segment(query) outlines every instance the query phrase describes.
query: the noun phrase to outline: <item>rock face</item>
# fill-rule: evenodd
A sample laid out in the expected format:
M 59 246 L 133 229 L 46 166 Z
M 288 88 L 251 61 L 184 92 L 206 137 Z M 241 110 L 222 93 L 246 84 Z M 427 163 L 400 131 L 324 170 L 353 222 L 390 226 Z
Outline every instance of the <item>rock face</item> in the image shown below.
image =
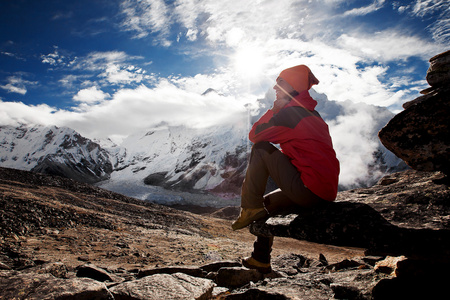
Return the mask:
M 425 95 L 404 104 L 405 110 L 395 116 L 379 133 L 379 137 L 384 146 L 406 162 L 413 169 L 424 171 L 441 171 L 447 174 L 450 174 L 450 119 L 447 114 L 450 110 L 450 50 L 430 59 L 430 66 L 426 78 L 431 87 L 423 92 Z
M 450 82 L 450 50 L 440 54 L 430 59 L 430 66 L 427 72 L 426 79 L 431 87 L 440 87 L 445 85 L 445 84 Z

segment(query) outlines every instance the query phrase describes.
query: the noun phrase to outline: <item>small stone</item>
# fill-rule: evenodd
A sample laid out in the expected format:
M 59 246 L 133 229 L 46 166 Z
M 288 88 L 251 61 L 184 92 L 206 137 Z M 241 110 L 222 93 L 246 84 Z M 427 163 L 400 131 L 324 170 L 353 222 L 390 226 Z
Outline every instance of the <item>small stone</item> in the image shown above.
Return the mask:
M 113 280 L 109 273 L 105 270 L 95 266 L 96 265 L 83 265 L 85 266 L 80 266 L 76 274 L 77 277 L 85 277 L 93 279 L 102 282 L 109 281 L 113 281 Z
M 389 256 L 385 259 L 377 262 L 374 268 L 375 272 L 387 274 L 392 276 L 396 276 L 396 272 L 397 266 L 399 262 L 408 259 L 404 256 L 402 256 L 396 257 Z

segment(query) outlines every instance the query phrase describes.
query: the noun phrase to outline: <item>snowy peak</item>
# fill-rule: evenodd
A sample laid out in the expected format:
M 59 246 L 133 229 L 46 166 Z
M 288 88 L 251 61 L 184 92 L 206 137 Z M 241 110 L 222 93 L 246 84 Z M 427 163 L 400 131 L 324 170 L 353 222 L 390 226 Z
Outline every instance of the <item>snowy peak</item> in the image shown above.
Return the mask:
M 83 137 L 72 129 L 64 127 L 48 126 L 48 127 L 36 125 L 34 126 L 22 125 L 18 127 L 6 126 L 0 126 L 0 161 L 2 166 L 12 168 L 24 170 L 30 170 L 54 175 L 58 175 L 82 181 L 91 183 L 106 179 L 112 171 L 112 165 L 109 159 L 109 154 L 97 144 Z
M 147 184 L 162 186 L 172 189 L 188 191 L 193 190 L 212 190 L 222 183 L 227 178 L 231 178 L 234 172 L 238 172 L 239 167 L 247 162 L 247 147 L 246 130 L 235 127 L 215 127 L 203 129 L 188 128 L 183 126 L 171 127 L 166 126 L 148 131 L 135 134 L 125 139 L 121 145 L 121 150 L 117 151 L 115 170 L 111 175 L 111 181 L 117 180 L 124 181 L 141 180 Z
M 239 198 L 240 190 L 245 173 L 251 146 L 247 136 L 251 126 L 272 104 L 274 95 L 268 92 L 266 96 L 248 107 L 248 118 L 239 124 L 202 128 L 194 128 L 183 126 L 168 126 L 166 122 L 150 129 L 143 130 L 130 135 L 119 145 L 110 142 L 104 143 L 104 149 L 98 143 L 83 137 L 72 129 L 53 126 L 0 126 L 0 166 L 34 171 L 63 176 L 84 182 L 95 183 L 104 188 L 140 199 L 166 204 L 176 199 L 177 203 L 196 201 L 197 205 L 212 205 L 211 198 L 203 198 L 199 195 L 220 196 L 222 206 L 224 199 L 233 200 Z M 341 190 L 364 186 L 370 186 L 387 173 L 404 169 L 405 165 L 379 142 L 377 133 L 394 115 L 386 109 L 361 103 L 329 101 L 325 95 L 316 93 L 312 89 L 311 96 L 318 101 L 317 110 L 328 124 L 336 153 L 341 164 L 340 185 Z M 190 192 L 195 192 L 195 196 L 186 196 Z M 187 201 L 186 197 L 194 198 Z

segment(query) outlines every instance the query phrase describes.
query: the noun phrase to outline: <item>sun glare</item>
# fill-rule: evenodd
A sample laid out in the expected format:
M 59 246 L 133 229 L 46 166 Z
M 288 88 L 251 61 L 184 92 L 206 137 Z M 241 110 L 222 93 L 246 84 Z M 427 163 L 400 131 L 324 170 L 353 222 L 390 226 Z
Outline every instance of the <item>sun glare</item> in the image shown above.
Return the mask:
M 254 47 L 247 47 L 238 49 L 234 55 L 233 59 L 233 63 L 235 71 L 240 75 L 245 78 L 251 79 L 261 75 L 263 70 L 263 66 L 264 58 L 261 49 Z

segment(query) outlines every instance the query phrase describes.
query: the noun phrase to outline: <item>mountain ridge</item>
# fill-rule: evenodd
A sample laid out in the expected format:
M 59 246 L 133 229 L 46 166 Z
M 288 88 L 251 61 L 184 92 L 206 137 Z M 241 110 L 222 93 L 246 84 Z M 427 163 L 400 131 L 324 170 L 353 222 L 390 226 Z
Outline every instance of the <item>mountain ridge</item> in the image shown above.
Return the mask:
M 239 202 L 240 187 L 244 176 L 251 144 L 248 140 L 247 135 L 251 125 L 271 104 L 273 94 L 267 93 L 265 97 L 259 100 L 258 107 L 249 108 L 247 120 L 243 123 L 203 128 L 193 128 L 165 124 L 132 133 L 118 145 L 108 141 L 89 140 L 70 128 L 51 126 L 44 127 L 38 125 L 0 126 L 0 166 L 64 176 L 84 182 L 95 183 L 101 187 L 140 199 L 163 204 L 193 204 L 203 206 L 224 206 L 233 205 Z M 328 100 L 327 96 L 311 91 L 312 96 L 318 100 L 317 110 L 322 114 L 329 125 L 336 151 L 341 162 L 340 190 L 374 185 L 385 174 L 405 169 L 405 164 L 382 145 L 377 138 L 378 131 L 394 115 L 386 109 L 359 103 L 342 103 Z

